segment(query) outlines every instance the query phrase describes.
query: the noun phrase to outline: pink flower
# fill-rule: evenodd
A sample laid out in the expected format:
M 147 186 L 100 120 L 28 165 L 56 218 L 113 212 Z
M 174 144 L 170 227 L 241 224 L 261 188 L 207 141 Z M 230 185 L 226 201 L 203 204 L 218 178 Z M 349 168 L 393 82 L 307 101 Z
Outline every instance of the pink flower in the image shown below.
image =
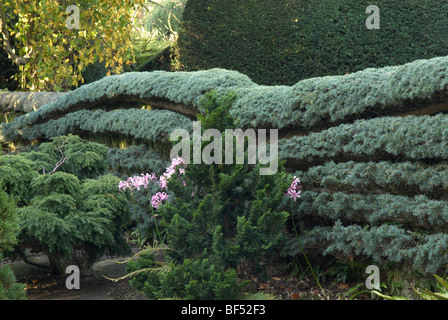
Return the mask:
M 145 185 L 145 179 L 139 176 L 135 176 L 128 179 L 130 180 L 130 181 L 134 187 L 138 190 L 140 190 L 140 187 Z
M 175 167 L 181 164 L 184 164 L 185 162 L 182 158 L 178 157 L 173 159 L 172 158 L 172 162 L 171 167 Z
M 300 179 L 294 176 L 294 180 L 293 181 L 288 189 L 287 194 L 286 192 L 285 196 L 288 195 L 289 197 L 294 199 L 295 202 L 296 200 L 296 198 L 300 198 L 300 190 L 296 190 L 302 187 L 297 184 L 300 183 Z
M 127 189 L 131 189 L 131 188 L 128 182 L 126 181 L 120 181 L 118 186 L 120 190 L 121 188 L 123 192 L 124 191 Z
M 176 167 L 180 165 L 182 165 L 186 162 L 181 158 L 180 157 L 172 159 L 171 164 L 162 175 L 159 180 L 159 185 L 162 189 L 166 189 L 167 187 L 167 183 L 168 181 L 176 171 Z M 179 172 L 182 174 L 185 174 L 185 169 L 183 168 L 179 168 Z
M 160 186 L 162 189 L 166 189 L 168 181 L 176 171 L 176 167 L 186 164 L 182 158 L 178 157 L 173 159 L 171 164 L 161 176 L 158 180 L 155 173 L 150 174 L 148 173 L 137 176 L 130 177 L 125 181 L 119 181 L 119 189 L 124 190 L 129 189 L 132 191 L 135 187 L 138 191 L 142 186 L 147 189 L 151 180 L 152 181 Z M 165 200 L 169 200 L 169 195 L 165 192 L 159 192 L 151 197 L 151 204 L 154 208 L 158 209 L 161 202 Z M 181 167 L 179 169 L 180 174 L 185 174 L 185 168 Z M 186 182 L 184 180 L 182 185 L 186 186 Z
M 140 179 L 141 184 L 147 189 L 150 181 L 158 180 L 155 174 L 153 172 L 151 175 L 148 173 L 144 174 L 146 175 L 140 174 L 143 176 Z
M 169 200 L 169 195 L 167 193 L 163 192 L 158 192 L 157 195 L 158 195 L 160 200 L 162 201 L 165 200 Z
M 168 179 L 166 175 L 162 175 L 160 178 L 159 185 L 162 189 L 166 189 L 167 187 L 167 179 Z
M 292 189 L 288 189 L 288 193 L 287 193 L 289 196 L 289 198 L 294 198 L 294 201 L 296 201 L 296 197 L 298 198 L 302 197 L 300 195 L 300 190 L 298 193 L 296 190 Z
M 152 196 L 151 200 L 151 204 L 153 208 L 158 209 L 158 208 L 160 204 L 163 200 L 169 200 L 169 196 L 167 193 L 163 192 L 158 192 L 158 193 Z

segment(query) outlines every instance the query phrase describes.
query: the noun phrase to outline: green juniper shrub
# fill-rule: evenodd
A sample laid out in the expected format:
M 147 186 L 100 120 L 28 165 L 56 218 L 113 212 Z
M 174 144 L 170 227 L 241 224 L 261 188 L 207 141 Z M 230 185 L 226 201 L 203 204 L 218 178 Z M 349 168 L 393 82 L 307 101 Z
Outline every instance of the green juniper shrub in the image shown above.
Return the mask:
M 5 250 L 9 250 L 17 241 L 16 237 L 18 230 L 18 217 L 16 211 L 17 210 L 15 201 L 4 191 L 0 188 L 0 259 L 2 259 L 2 254 Z M 26 297 L 23 284 L 16 283 L 16 279 L 9 265 L 2 265 L 0 268 L 0 300 L 24 300 Z
M 9 265 L 0 266 L 0 300 L 26 300 L 26 294 L 24 290 L 25 286 L 24 284 L 17 283 L 15 276 Z M 1 255 L 0 258 L 1 260 Z
M 198 300 L 202 299 L 209 300 L 234 299 L 240 296 L 242 291 L 245 287 L 246 283 L 238 280 L 235 269 L 222 270 L 208 259 L 186 259 L 180 266 L 172 262 L 161 268 L 155 259 L 153 254 L 146 255 L 141 255 L 139 260 L 135 261 L 130 261 L 127 268 L 127 272 L 141 271 L 142 269 L 147 272 L 137 274 L 131 281 L 131 285 L 151 299 L 176 298 L 180 298 L 189 300 L 193 299 Z
M 18 231 L 18 218 L 16 212 L 17 209 L 15 201 L 4 191 L 0 188 L 0 254 L 6 249 L 10 249 L 12 245 L 16 244 L 16 235 Z
M 23 204 L 29 202 L 32 196 L 31 183 L 38 174 L 37 171 L 33 170 L 34 163 L 24 157 L 12 155 L 0 155 L 0 183 L 5 189 L 6 193 L 15 197 L 19 204 Z
M 56 273 L 63 272 L 63 263 L 68 260 L 74 262 L 80 266 L 88 268 L 104 254 L 126 254 L 130 252 L 127 244 L 122 236 L 122 226 L 128 222 L 128 199 L 114 187 L 118 184 L 119 178 L 111 175 L 102 176 L 97 179 L 88 179 L 81 181 L 74 175 L 64 172 L 56 172 L 51 175 L 41 175 L 34 180 L 35 194 L 29 205 L 19 209 L 20 225 L 19 241 L 22 246 L 29 246 L 45 253 L 49 257 L 51 270 Z
M 289 185 L 287 175 L 281 163 L 277 173 L 273 175 L 259 175 L 261 165 L 235 164 L 187 164 L 185 175 L 181 175 L 178 167 L 178 175 L 168 180 L 168 191 L 171 199 L 159 207 L 156 213 L 162 217 L 161 225 L 166 231 L 167 250 L 164 257 L 171 270 L 165 272 L 141 272 L 133 279 L 132 284 L 151 298 L 226 299 L 233 299 L 241 297 L 245 282 L 240 282 L 237 270 L 269 278 L 269 266 L 276 257 L 280 244 L 286 237 L 284 230 L 288 213 L 280 210 L 285 206 L 285 193 Z M 213 91 L 206 94 L 201 101 L 201 106 L 205 112 L 197 119 L 201 121 L 202 131 L 211 128 L 222 130 L 235 128 L 235 123 L 227 112 L 235 98 L 233 94 L 219 96 Z M 143 268 L 153 268 L 155 264 L 154 257 L 143 257 L 129 265 L 128 272 L 134 272 Z M 169 291 L 164 290 L 169 287 Z
M 21 202 L 17 211 L 19 222 L 18 243 L 14 254 L 24 257 L 24 249 L 28 247 L 45 253 L 49 258 L 51 270 L 56 273 L 64 272 L 64 263 L 69 262 L 88 268 L 104 254 L 115 255 L 131 253 L 129 247 L 123 237 L 123 226 L 129 223 L 129 199 L 116 188 L 120 178 L 106 173 L 107 166 L 106 157 L 108 148 L 99 144 L 81 140 L 78 136 L 70 135 L 53 138 L 51 142 L 42 143 L 36 151 L 24 152 L 14 156 L 0 156 L 2 175 L 0 181 L 4 183 L 9 194 L 17 198 Z
M 51 156 L 54 164 L 61 158 L 61 154 L 68 157 L 61 167 L 62 171 L 74 174 L 81 179 L 95 177 L 104 173 L 107 167 L 107 162 L 105 161 L 108 149 L 105 145 L 91 142 L 87 143 L 78 136 L 70 134 L 66 136 L 60 136 L 51 138 L 51 142 L 43 143 L 39 146 L 39 151 Z

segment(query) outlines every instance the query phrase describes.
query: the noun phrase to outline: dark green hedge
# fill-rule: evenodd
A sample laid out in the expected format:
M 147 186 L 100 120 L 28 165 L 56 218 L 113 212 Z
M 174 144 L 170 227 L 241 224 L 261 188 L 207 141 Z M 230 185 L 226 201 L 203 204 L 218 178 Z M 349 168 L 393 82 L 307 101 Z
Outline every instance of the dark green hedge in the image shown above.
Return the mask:
M 235 70 L 247 75 L 257 84 L 282 84 L 291 85 L 303 79 L 327 75 L 340 75 L 366 69 L 402 64 L 416 60 L 448 55 L 448 43 L 446 35 L 448 31 L 447 0 L 436 1 L 390 0 L 386 2 L 353 0 L 262 0 L 188 0 L 183 17 L 184 23 L 179 35 L 178 48 L 179 59 L 185 70 L 207 69 L 216 67 Z M 368 5 L 377 5 L 380 10 L 380 30 L 367 30 L 365 23 L 370 14 L 365 12 Z

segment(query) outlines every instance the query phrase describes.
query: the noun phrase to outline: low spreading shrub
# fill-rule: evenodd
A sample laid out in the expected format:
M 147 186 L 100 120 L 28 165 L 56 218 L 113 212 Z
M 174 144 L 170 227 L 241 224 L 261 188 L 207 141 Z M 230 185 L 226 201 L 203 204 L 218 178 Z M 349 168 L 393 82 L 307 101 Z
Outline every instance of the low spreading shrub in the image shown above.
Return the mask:
M 11 155 L 0 156 L 1 170 L 9 174 L 2 175 L 1 181 L 6 187 L 8 193 L 19 200 L 18 217 L 18 243 L 14 252 L 25 258 L 24 249 L 29 248 L 45 253 L 49 258 L 51 270 L 57 274 L 65 271 L 64 264 L 69 262 L 88 268 L 104 254 L 116 255 L 130 253 L 130 249 L 123 236 L 123 226 L 129 222 L 129 199 L 115 188 L 120 178 L 106 173 L 107 164 L 106 159 L 107 147 L 94 143 L 82 141 L 78 136 L 69 135 L 54 138 L 51 142 L 43 143 L 34 151 Z
M 2 259 L 2 253 L 6 250 L 10 250 L 17 241 L 16 235 L 19 229 L 18 226 L 18 220 L 16 204 L 14 200 L 8 196 L 6 192 L 0 189 L 0 259 Z M 14 275 L 9 265 L 2 265 L 0 268 L 0 300 L 23 300 L 27 298 L 24 290 L 24 285 L 17 283 Z

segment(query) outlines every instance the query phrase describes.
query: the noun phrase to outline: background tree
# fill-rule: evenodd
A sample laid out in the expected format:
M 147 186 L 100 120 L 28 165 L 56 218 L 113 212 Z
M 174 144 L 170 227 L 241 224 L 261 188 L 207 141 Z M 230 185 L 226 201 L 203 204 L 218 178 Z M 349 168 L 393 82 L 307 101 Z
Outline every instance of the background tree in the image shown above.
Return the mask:
M 91 0 L 77 1 L 76 5 L 79 9 L 79 29 L 67 27 L 67 20 L 71 21 L 72 12 L 66 12 L 67 7 L 73 3 L 63 0 L 53 1 L 47 0 L 31 1 L 27 0 L 11 1 L 7 0 L 0 3 L 0 29 L 4 47 L 9 57 L 19 68 L 19 72 L 16 76 L 19 83 L 19 89 L 31 91 L 66 91 L 84 81 L 82 75 L 87 66 L 96 62 L 104 62 L 109 74 L 122 72 L 125 63 L 131 64 L 131 60 L 127 59 L 132 48 L 129 35 L 135 18 L 135 5 L 140 0 L 133 0 L 119 3 L 114 0 L 97 1 Z

